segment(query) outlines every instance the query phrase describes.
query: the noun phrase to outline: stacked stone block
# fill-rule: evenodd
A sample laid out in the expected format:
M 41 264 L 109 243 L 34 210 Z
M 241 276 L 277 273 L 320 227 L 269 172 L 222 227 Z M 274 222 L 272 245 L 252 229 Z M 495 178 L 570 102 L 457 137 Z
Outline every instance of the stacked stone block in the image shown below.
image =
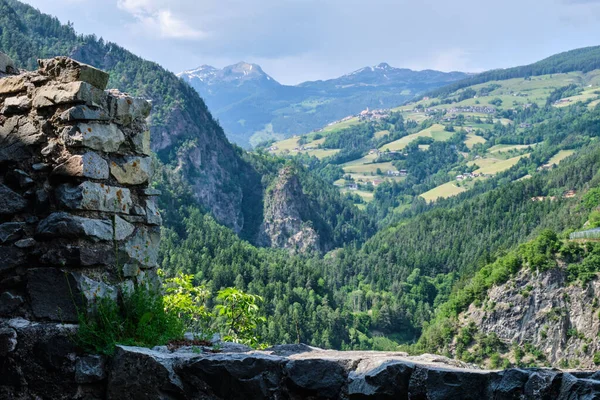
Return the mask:
M 66 322 L 77 322 L 77 312 L 84 310 L 96 296 L 115 296 L 122 286 L 131 288 L 134 282 L 155 282 L 161 219 L 156 204 L 157 191 L 149 187 L 153 169 L 146 119 L 151 107 L 147 101 L 112 90 L 105 90 L 109 77 L 105 72 L 65 57 L 39 61 L 39 70 L 15 75 L 0 75 L 0 318 L 22 317 L 28 320 Z

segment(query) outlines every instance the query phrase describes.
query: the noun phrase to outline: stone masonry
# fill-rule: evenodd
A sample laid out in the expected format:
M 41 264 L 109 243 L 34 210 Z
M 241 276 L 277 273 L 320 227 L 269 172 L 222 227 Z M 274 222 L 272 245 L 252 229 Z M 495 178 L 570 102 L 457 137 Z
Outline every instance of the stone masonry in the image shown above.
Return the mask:
M 14 74 L 15 68 L 5 68 L 0 78 L 0 318 L 23 318 L 29 321 L 77 322 L 77 312 L 83 310 L 96 296 L 115 296 L 123 281 L 130 287 L 135 280 L 153 282 L 156 276 L 160 218 L 155 201 L 157 191 L 147 187 L 154 171 L 146 122 L 151 107 L 147 101 L 112 90 L 105 90 L 109 77 L 105 72 L 64 57 L 38 61 L 39 70 Z

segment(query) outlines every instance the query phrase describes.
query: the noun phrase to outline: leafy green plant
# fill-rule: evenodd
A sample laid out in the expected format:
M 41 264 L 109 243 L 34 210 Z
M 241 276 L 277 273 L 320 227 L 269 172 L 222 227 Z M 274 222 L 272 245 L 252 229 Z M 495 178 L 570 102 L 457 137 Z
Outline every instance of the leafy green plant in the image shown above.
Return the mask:
M 165 279 L 164 289 L 166 293 L 163 300 L 165 309 L 167 313 L 171 312 L 175 313 L 185 326 L 186 330 L 190 331 L 199 336 L 205 337 L 210 331 L 210 324 L 214 316 L 207 308 L 206 303 L 211 293 L 202 285 L 198 286 L 194 286 L 193 281 L 193 276 L 180 273 L 177 277 Z
M 98 297 L 94 305 L 94 312 L 89 312 L 80 310 L 78 315 L 79 325 L 76 341 L 83 349 L 91 352 L 109 355 L 113 354 L 117 344 L 131 345 L 149 347 L 166 344 L 171 340 L 182 338 L 184 331 L 183 321 L 179 318 L 176 312 L 165 310 L 163 299 L 162 295 L 155 289 L 142 285 L 136 285 L 132 291 L 124 290 L 119 300 L 109 297 Z
M 235 288 L 225 288 L 218 292 L 217 299 L 220 303 L 215 308 L 219 316 L 223 317 L 224 340 L 247 344 L 253 346 L 259 346 L 259 339 L 256 333 L 256 330 L 259 324 L 267 320 L 259 314 L 259 308 L 257 303 L 263 300 L 260 296 L 249 294 Z

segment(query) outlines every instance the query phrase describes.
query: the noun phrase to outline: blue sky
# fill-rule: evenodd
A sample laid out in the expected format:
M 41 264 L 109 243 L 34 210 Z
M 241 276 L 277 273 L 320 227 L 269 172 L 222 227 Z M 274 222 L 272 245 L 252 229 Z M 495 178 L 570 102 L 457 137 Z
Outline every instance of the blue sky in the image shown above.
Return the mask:
M 242 61 L 259 63 L 268 74 L 283 83 L 293 84 L 308 80 L 333 78 L 366 66 L 386 62 L 393 66 L 420 69 L 457 70 L 474 72 L 529 63 L 561 51 L 600 44 L 600 0 L 511 0 L 495 1 L 473 0 L 178 0 L 24 0 L 42 11 L 56 16 L 63 22 L 71 21 L 79 33 L 93 33 L 118 44 L 145 58 L 155 61 L 175 73 L 204 64 L 220 67 Z

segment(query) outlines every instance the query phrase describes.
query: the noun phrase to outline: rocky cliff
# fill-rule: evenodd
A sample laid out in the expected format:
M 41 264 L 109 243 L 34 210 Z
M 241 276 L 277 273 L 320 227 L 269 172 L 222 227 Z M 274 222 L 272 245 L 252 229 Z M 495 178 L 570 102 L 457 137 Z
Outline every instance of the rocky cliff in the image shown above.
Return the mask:
M 264 203 L 264 221 L 261 227 L 259 241 L 260 245 L 288 249 L 294 252 L 318 251 L 324 249 L 319 236 L 312 225 L 312 220 L 318 217 L 314 211 L 315 205 L 304 193 L 299 179 L 290 166 L 281 169 L 278 176 L 270 187 L 266 191 Z
M 459 318 L 461 325 L 466 326 L 473 323 L 478 332 L 486 335 L 495 334 L 505 345 L 505 352 L 514 359 L 514 346 L 524 349 L 532 349 L 529 353 L 524 350 L 524 361 L 542 365 L 596 368 L 599 363 L 600 347 L 600 330 L 599 305 L 597 299 L 600 294 L 600 283 L 597 279 L 585 284 L 567 282 L 567 268 L 563 265 L 544 272 L 536 272 L 524 267 L 517 275 L 504 284 L 489 289 L 487 301 L 477 305 L 473 304 Z

